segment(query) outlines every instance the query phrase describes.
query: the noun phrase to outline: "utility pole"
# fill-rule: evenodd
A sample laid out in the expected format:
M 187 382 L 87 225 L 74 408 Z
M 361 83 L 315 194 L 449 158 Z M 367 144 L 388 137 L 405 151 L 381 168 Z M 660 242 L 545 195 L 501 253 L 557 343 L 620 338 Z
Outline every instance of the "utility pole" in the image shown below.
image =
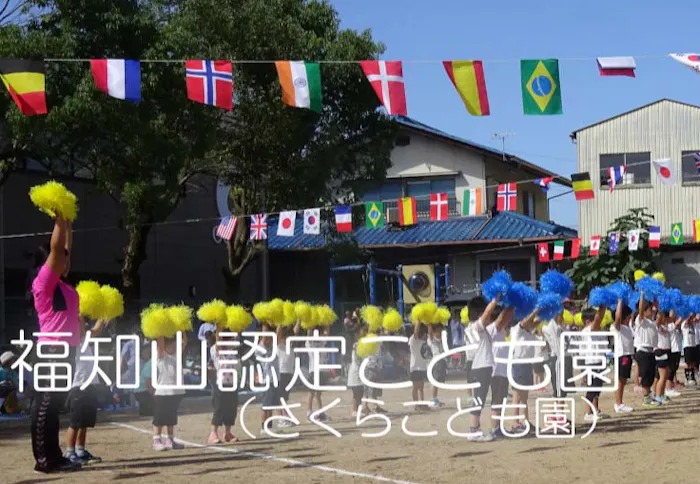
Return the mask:
M 505 152 L 505 140 L 508 138 L 516 136 L 516 133 L 495 133 L 491 135 L 492 140 L 493 139 L 499 139 L 501 140 L 502 154 L 503 161 L 506 161 Z

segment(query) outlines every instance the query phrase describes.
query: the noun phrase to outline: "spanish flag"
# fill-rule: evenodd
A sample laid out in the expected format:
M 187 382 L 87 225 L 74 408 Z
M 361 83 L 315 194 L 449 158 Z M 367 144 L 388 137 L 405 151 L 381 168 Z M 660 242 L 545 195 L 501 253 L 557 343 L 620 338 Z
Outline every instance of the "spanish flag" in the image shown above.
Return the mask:
M 22 113 L 26 115 L 38 115 L 47 113 L 47 108 L 45 94 L 45 74 L 43 61 L 18 60 L 10 59 L 0 59 L 0 78 L 8 90 L 11 96 Z
M 572 184 L 575 196 L 576 201 L 594 199 L 594 194 L 589 172 L 583 172 L 581 173 L 576 173 L 571 175 Z
M 415 198 L 411 197 L 407 197 L 399 199 L 399 222 L 401 226 L 406 226 L 415 224 L 417 219 L 416 210 L 416 203 Z
M 469 113 L 475 116 L 488 116 L 490 112 L 489 104 L 483 67 L 482 62 L 478 60 L 469 60 L 465 61 L 442 61 L 448 76 L 460 95 Z

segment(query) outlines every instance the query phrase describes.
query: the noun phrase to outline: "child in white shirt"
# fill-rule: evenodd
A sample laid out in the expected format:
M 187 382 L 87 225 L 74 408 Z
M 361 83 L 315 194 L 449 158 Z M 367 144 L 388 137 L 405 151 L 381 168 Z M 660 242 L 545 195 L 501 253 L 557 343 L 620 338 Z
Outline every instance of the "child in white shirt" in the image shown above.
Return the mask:
M 169 388 L 160 388 L 164 385 L 173 386 L 177 384 L 178 365 L 177 354 L 177 342 L 175 338 L 169 339 L 157 338 L 156 366 L 157 374 L 154 396 L 153 429 L 153 450 L 158 451 L 183 449 L 183 445 L 174 440 L 174 427 L 178 421 L 178 409 L 181 399 L 185 392 L 181 389 Z M 183 354 L 187 343 L 186 335 L 183 331 L 181 349 Z M 166 433 L 162 434 L 165 428 Z
M 696 386 L 695 371 L 697 367 L 697 357 L 695 331 L 695 321 L 693 315 L 681 324 L 681 328 L 683 339 L 683 357 L 686 364 L 685 374 L 686 386 Z
M 415 322 L 413 333 L 409 339 L 410 361 L 410 376 L 412 383 L 412 395 L 413 401 L 424 401 L 424 383 L 427 377 L 427 369 L 428 363 L 432 357 L 432 352 L 427 341 L 428 337 L 428 327 L 420 322 Z M 426 405 L 419 405 L 415 409 L 427 409 Z

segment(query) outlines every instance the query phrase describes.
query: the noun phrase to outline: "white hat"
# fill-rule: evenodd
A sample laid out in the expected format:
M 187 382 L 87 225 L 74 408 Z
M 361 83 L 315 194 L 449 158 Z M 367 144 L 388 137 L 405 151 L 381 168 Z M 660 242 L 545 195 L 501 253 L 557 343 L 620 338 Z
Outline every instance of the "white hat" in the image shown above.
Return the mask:
M 15 358 L 15 354 L 11 351 L 7 351 L 1 354 L 0 357 L 0 365 L 4 365 L 10 361 L 14 358 Z

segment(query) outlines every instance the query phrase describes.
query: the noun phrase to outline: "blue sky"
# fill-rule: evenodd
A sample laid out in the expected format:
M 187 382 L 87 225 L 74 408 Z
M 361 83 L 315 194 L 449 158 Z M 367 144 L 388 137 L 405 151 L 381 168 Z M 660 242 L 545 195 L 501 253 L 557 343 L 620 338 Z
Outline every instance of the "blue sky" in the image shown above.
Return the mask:
M 672 52 L 698 52 L 700 48 L 695 41 L 691 19 L 698 6 L 697 0 L 675 0 L 672 6 L 650 0 L 623 1 L 503 0 L 477 2 L 466 0 L 331 0 L 341 16 L 342 27 L 360 30 L 370 28 L 375 39 L 384 42 L 387 48 L 383 58 L 389 60 L 483 59 L 492 116 L 476 118 L 468 114 L 440 63 L 403 64 L 409 116 L 455 135 L 500 149 L 500 142 L 491 138 L 492 133 L 512 132 L 516 135 L 506 140 L 506 150 L 567 177 L 576 171 L 576 149 L 569 136 L 573 130 L 661 98 L 667 98 L 700 105 L 700 76 L 666 56 Z M 524 116 L 522 112 L 519 63 L 520 58 L 559 58 L 564 114 L 556 116 Z M 636 56 L 637 78 L 599 77 L 595 61 L 598 56 Z M 578 226 L 576 203 L 572 194 L 561 197 L 551 205 L 551 219 L 574 228 Z M 557 187 L 550 190 L 550 196 L 566 190 Z

